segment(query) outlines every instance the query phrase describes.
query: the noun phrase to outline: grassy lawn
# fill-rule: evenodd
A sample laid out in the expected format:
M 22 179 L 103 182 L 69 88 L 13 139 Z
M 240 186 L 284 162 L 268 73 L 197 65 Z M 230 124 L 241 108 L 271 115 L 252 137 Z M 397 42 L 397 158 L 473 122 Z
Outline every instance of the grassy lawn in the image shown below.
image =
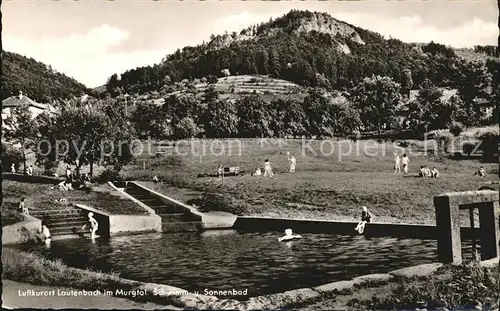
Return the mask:
M 133 202 L 122 198 L 107 184 L 96 186 L 92 191 L 88 192 L 80 190 L 68 191 L 61 191 L 52 185 L 44 184 L 36 184 L 2 180 L 3 194 L 2 219 L 4 213 L 14 213 L 17 209 L 21 197 L 25 197 L 26 205 L 29 210 L 47 210 L 54 209 L 56 204 L 55 200 L 61 198 L 65 198 L 71 203 L 77 203 L 87 205 L 111 214 L 149 214 L 144 209 Z
M 498 310 L 500 299 L 500 272 L 498 264 L 491 268 L 483 268 L 474 265 L 448 266 L 439 269 L 433 274 L 427 278 L 407 277 L 398 277 L 384 284 L 359 286 L 356 290 L 340 293 L 333 296 L 325 296 L 316 302 L 296 308 L 300 310 L 406 310 L 422 309 L 439 310 L 462 309 L 471 310 L 475 309 L 486 310 Z
M 498 163 L 482 163 L 478 160 L 458 160 L 430 158 L 424 155 L 421 142 L 415 142 L 404 150 L 389 143 L 380 144 L 364 141 L 349 144 L 345 141 L 333 141 L 333 152 L 330 143 L 323 143 L 323 155 L 320 151 L 322 147 L 319 141 L 310 144 L 311 149 L 305 148 L 300 140 L 288 141 L 280 147 L 276 141 L 268 141 L 261 145 L 259 140 L 249 139 L 240 143 L 227 141 L 216 145 L 207 140 L 188 145 L 184 143 L 175 151 L 163 149 L 164 154 L 158 157 L 142 155 L 122 172 L 125 179 L 150 180 L 154 174 L 160 176 L 166 182 L 159 184 L 152 184 L 154 189 L 184 201 L 192 199 L 203 193 L 219 193 L 246 207 L 243 214 L 307 218 L 327 218 L 341 220 L 358 220 L 361 205 L 368 205 L 375 217 L 375 221 L 384 221 L 434 224 L 433 196 L 447 192 L 475 190 L 485 185 L 498 189 Z M 270 159 L 276 176 L 272 178 L 245 176 L 224 178 L 224 185 L 219 178 L 197 178 L 198 173 L 214 173 L 220 163 L 226 166 L 239 166 L 248 172 L 263 166 L 264 159 Z M 393 155 L 395 151 L 410 153 L 410 175 L 394 174 L 393 169 Z M 417 178 L 419 165 L 439 168 L 441 175 L 439 179 Z M 296 174 L 288 173 L 287 151 L 297 158 Z M 483 178 L 472 175 L 482 164 L 489 175 Z M 152 147 L 152 153 L 156 154 L 156 148 Z
M 2 248 L 2 260 L 3 268 L 2 277 L 10 280 L 40 285 L 70 286 L 70 287 L 93 290 L 97 288 L 101 289 L 114 288 L 120 288 L 125 285 L 120 283 L 119 276 L 112 274 L 106 274 L 99 272 L 88 270 L 84 270 L 68 267 L 59 260 L 51 260 L 32 253 L 24 252 L 8 248 Z

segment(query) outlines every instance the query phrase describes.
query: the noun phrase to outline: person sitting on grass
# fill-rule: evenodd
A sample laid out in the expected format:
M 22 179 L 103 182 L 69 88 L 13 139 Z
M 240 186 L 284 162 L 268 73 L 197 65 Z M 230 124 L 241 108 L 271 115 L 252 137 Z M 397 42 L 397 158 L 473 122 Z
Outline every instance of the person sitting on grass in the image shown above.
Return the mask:
M 368 210 L 366 206 L 362 206 L 362 215 L 361 220 L 358 224 L 354 230 L 358 231 L 359 234 L 361 234 L 365 231 L 364 230 L 366 223 L 370 223 L 372 219 L 372 215 L 371 214 Z
M 266 159 L 264 163 L 264 177 L 268 176 L 269 177 L 273 177 L 274 175 L 272 171 L 272 168 L 270 163 L 268 159 Z
M 432 176 L 431 171 L 427 166 L 426 164 L 424 167 L 425 178 L 426 177 L 430 177 Z
M 73 187 L 71 178 L 67 178 L 69 179 L 66 179 L 64 186 L 65 186 L 67 191 L 71 191 L 74 190 Z
M 252 175 L 255 176 L 261 176 L 262 174 L 262 172 L 260 168 L 258 167 Z
M 439 178 L 439 172 L 436 167 L 433 167 L 432 171 L 431 172 L 431 177 L 434 178 Z
M 27 216 L 29 215 L 29 213 L 28 209 L 25 205 L 25 198 L 23 197 L 20 202 L 19 207 L 19 211 L 23 214 Z
M 475 172 L 474 176 L 479 175 L 477 176 L 484 177 L 486 176 L 486 173 L 482 165 L 477 172 Z
M 424 177 L 425 175 L 425 168 L 422 164 L 420 167 L 419 173 L 419 177 Z
M 157 183 L 160 181 L 158 177 L 155 175 L 154 175 L 153 180 L 156 184 Z

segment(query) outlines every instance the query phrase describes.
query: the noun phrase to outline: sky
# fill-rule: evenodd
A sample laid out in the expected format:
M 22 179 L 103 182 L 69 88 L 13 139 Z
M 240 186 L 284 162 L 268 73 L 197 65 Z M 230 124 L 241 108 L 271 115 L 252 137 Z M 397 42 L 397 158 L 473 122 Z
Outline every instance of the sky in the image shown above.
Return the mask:
M 219 1 L 177 0 L 118 0 L 114 1 L 94 0 L 67 1 L 31 0 L 4 0 L 2 4 L 3 24 L 2 42 L 4 50 L 21 54 L 42 62 L 90 87 L 102 86 L 111 75 L 141 66 L 158 64 L 163 57 L 187 45 L 196 45 L 209 39 L 210 35 L 241 30 L 253 24 L 267 21 L 272 17 L 278 17 L 293 9 L 325 12 L 340 20 L 407 42 L 428 42 L 433 41 L 456 47 L 471 47 L 475 45 L 497 45 L 498 31 L 498 6 L 495 0 L 453 0 L 443 1 L 435 0 L 375 1 L 371 0 L 357 1 L 253 1 L 223 0 Z

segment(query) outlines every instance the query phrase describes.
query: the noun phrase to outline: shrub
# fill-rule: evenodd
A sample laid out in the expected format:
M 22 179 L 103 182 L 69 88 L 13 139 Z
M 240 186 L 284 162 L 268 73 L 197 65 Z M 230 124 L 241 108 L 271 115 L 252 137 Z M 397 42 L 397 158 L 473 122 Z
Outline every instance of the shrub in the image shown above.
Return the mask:
M 449 127 L 450 133 L 451 133 L 455 136 L 459 136 L 463 131 L 464 130 L 463 126 L 459 123 L 454 123 Z
M 119 170 L 118 170 L 115 168 L 108 168 L 101 172 L 101 173 L 98 177 L 98 182 L 101 183 L 105 183 L 109 181 L 116 182 L 122 182 L 123 180 L 120 174 Z
M 470 156 L 476 146 L 477 145 L 471 142 L 465 142 L 462 147 L 462 152 L 468 156 Z
M 407 141 L 400 141 L 398 145 L 401 147 L 405 148 L 409 146 L 411 144 Z

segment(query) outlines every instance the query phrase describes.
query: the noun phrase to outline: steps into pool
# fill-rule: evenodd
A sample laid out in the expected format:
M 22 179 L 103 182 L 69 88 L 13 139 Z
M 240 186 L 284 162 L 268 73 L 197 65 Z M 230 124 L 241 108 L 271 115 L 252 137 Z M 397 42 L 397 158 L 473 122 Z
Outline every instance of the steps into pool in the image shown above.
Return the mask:
M 44 222 L 46 222 L 52 236 L 70 236 L 81 235 L 88 232 L 83 230 L 82 231 L 82 226 L 86 224 L 88 220 L 87 212 L 81 209 L 75 207 L 62 205 L 58 208 L 47 210 L 38 210 L 30 211 L 30 214 L 34 217 L 40 219 Z
M 132 183 L 128 183 L 125 189 L 126 193 L 153 209 L 156 214 L 162 218 L 162 232 L 168 232 L 172 233 L 177 232 L 195 232 L 201 230 L 203 224 L 202 223 L 201 219 L 192 214 L 184 208 L 169 202 L 143 188 Z

